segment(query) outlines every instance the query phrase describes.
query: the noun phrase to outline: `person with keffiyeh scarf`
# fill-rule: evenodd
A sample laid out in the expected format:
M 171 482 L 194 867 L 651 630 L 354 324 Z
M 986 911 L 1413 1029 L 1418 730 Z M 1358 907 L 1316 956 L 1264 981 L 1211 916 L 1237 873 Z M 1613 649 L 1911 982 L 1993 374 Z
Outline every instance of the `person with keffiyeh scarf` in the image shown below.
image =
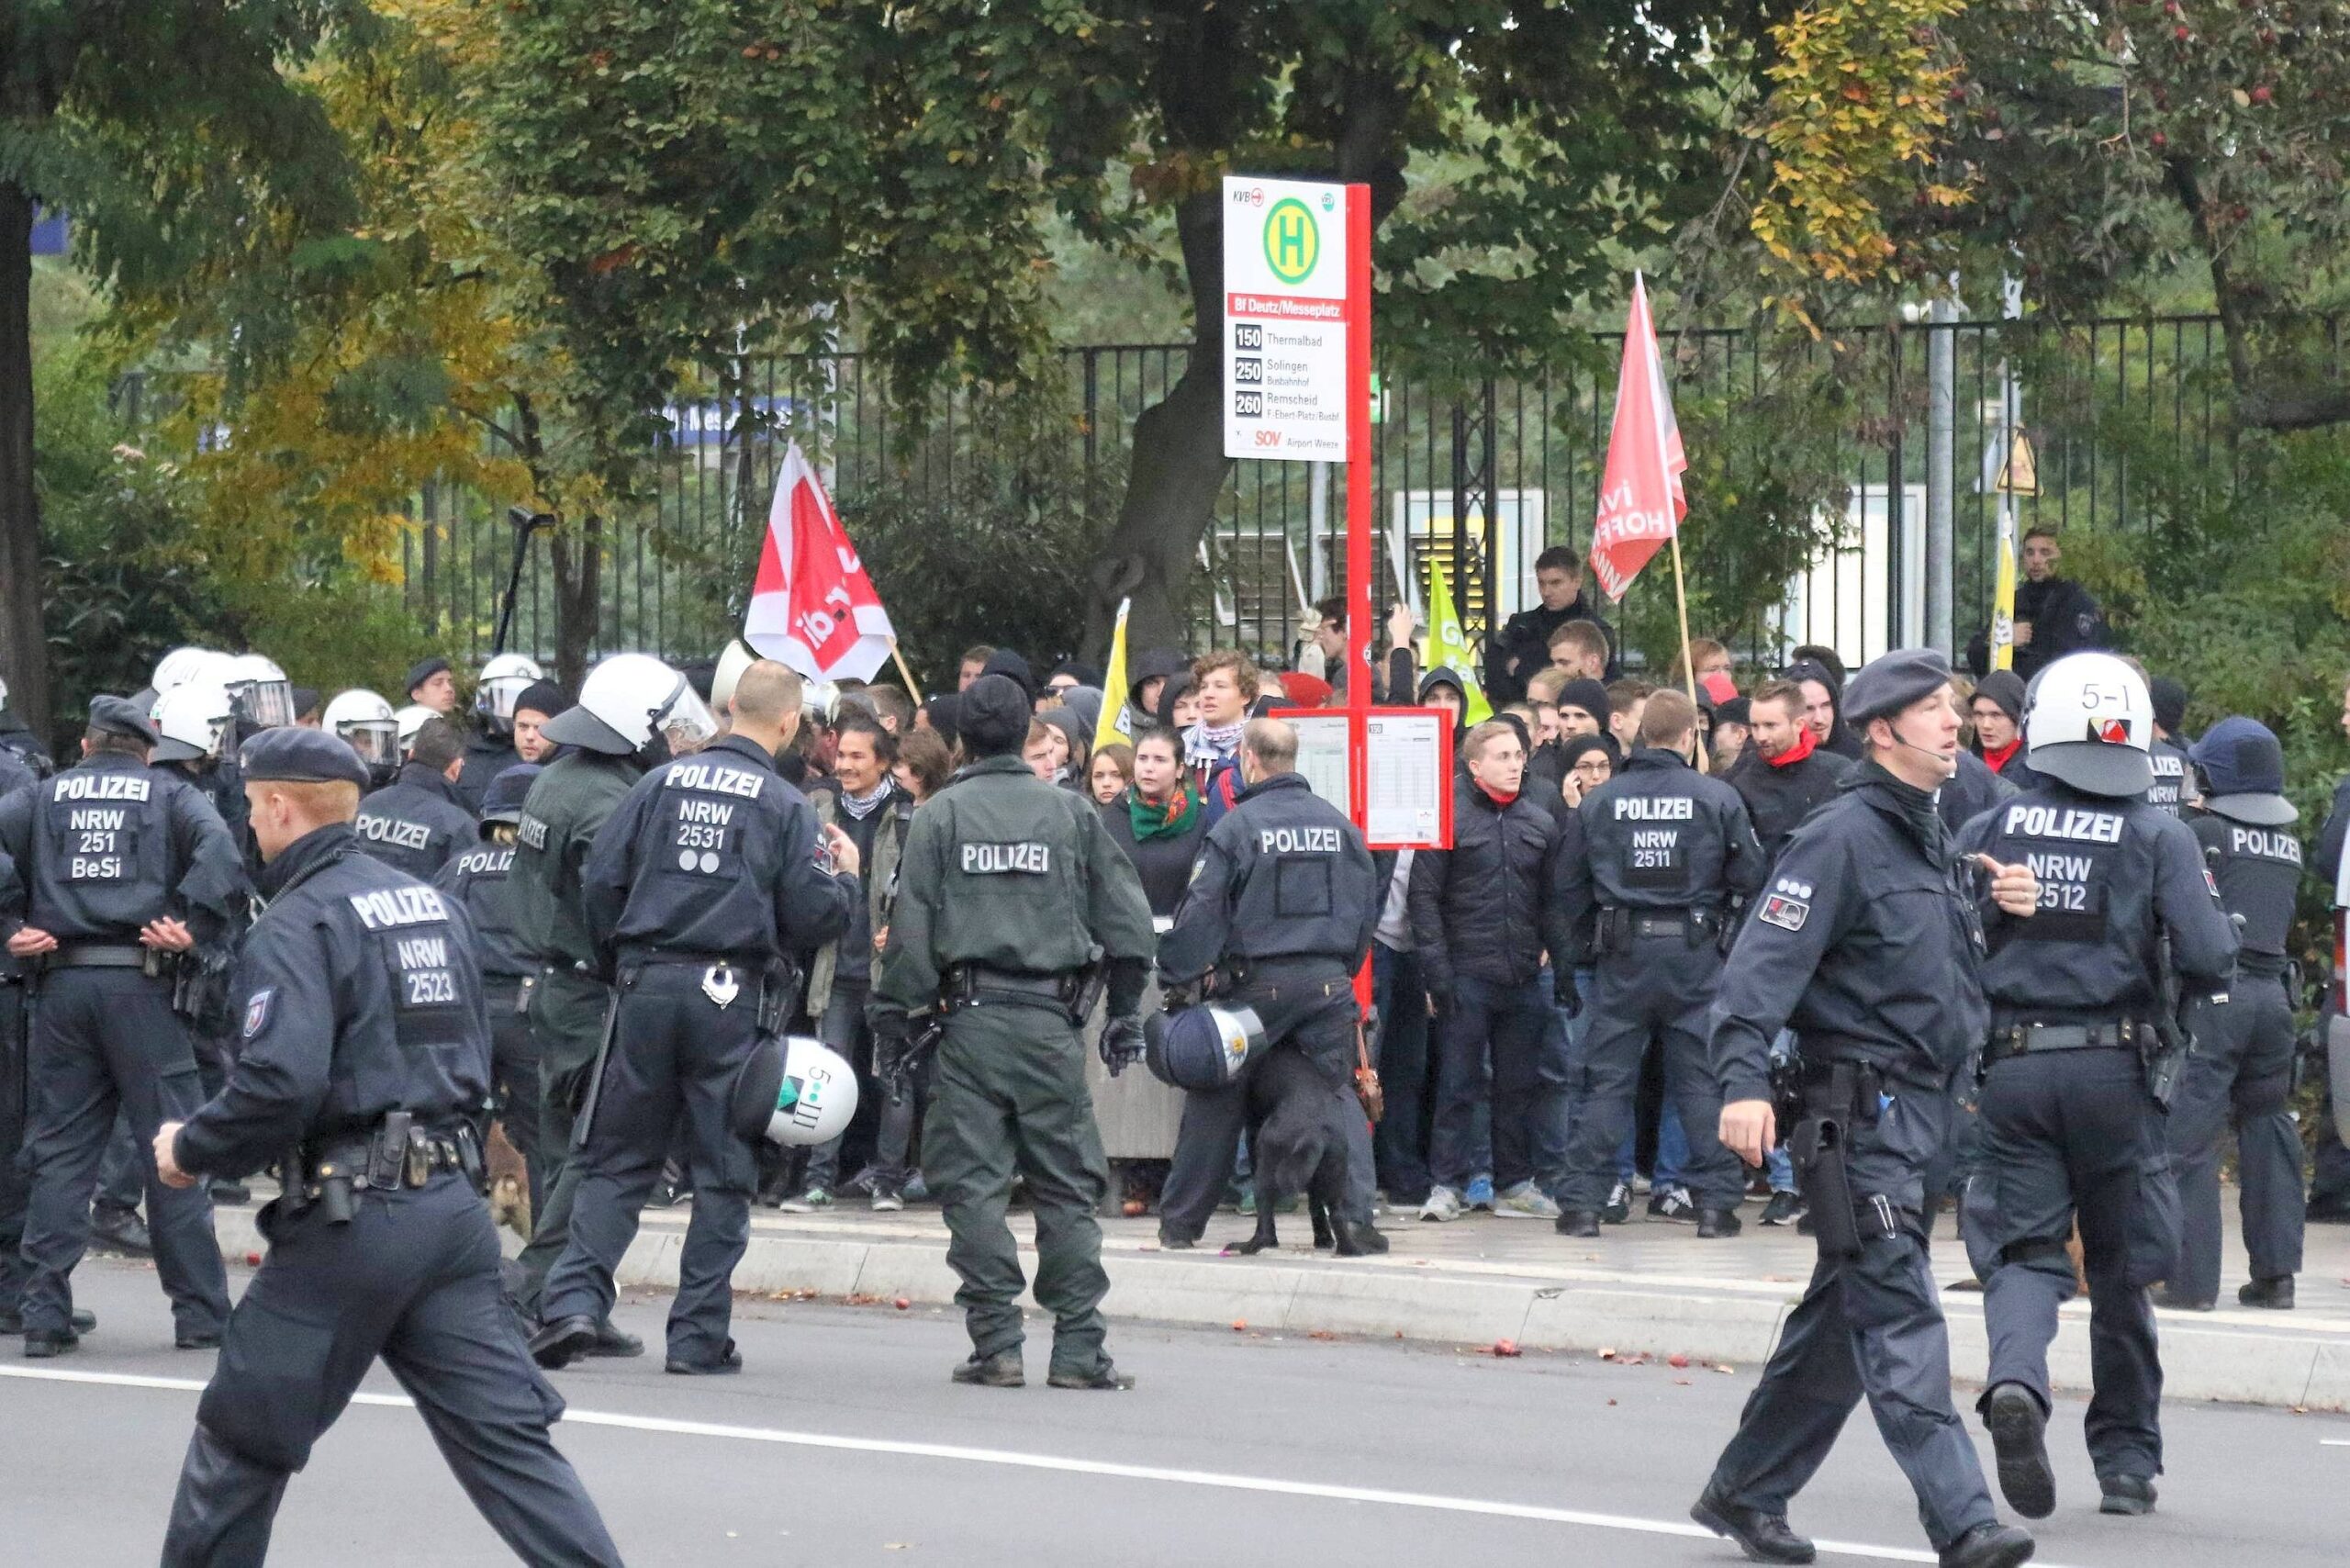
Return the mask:
M 1259 672 L 1245 653 L 1221 649 L 1203 656 L 1192 666 L 1193 689 L 1199 704 L 1199 721 L 1184 732 L 1185 763 L 1201 792 L 1206 826 L 1212 827 L 1236 802 L 1244 787 L 1237 759 L 1243 730 L 1260 689 Z

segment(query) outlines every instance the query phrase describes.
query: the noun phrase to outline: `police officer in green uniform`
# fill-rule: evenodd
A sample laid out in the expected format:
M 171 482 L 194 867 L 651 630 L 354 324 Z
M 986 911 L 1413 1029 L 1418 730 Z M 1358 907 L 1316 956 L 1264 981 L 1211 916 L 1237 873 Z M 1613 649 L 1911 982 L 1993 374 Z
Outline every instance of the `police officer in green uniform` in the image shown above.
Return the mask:
M 878 1054 L 902 1059 L 922 1012 L 944 1014 L 923 1145 L 925 1181 L 941 1198 L 974 1354 L 954 1372 L 955 1382 L 1008 1387 L 1023 1383 L 1021 1293 L 1024 1281 L 1004 1215 L 1014 1171 L 1024 1178 L 1037 1225 L 1036 1300 L 1057 1318 L 1049 1382 L 1054 1388 L 1131 1388 L 1105 1353 L 1101 1301 L 1107 1289 L 1095 1214 L 1108 1178 L 1083 1073 L 1081 1030 L 1096 970 L 1106 979 L 1109 1017 L 1100 1049 L 1114 1069 L 1142 1055 L 1140 1004 L 1154 946 L 1149 911 L 1137 877 L 1085 798 L 1038 781 L 1017 756 L 1031 720 L 1028 697 L 1008 677 L 983 676 L 961 695 L 961 741 L 973 761 L 915 814 L 901 860 L 899 895 L 869 1010 Z
M 538 1151 L 546 1167 L 543 1207 L 534 1211 L 532 1240 L 521 1254 L 519 1306 L 535 1323 L 547 1274 L 565 1249 L 579 1172 L 571 1166 L 572 1131 L 612 1008 L 611 990 L 602 979 L 584 906 L 583 870 L 597 834 L 648 767 L 668 758 L 666 719 L 689 688 L 683 677 L 649 655 L 621 654 L 600 662 L 583 682 L 579 703 L 547 722 L 543 735 L 572 749 L 547 766 L 530 789 L 517 828 L 516 851 L 509 879 L 512 927 L 517 943 L 540 967 L 529 1004 L 531 1025 L 540 1055 L 542 1121 Z M 606 1322 L 588 1354 L 633 1356 L 642 1352 L 642 1343 Z

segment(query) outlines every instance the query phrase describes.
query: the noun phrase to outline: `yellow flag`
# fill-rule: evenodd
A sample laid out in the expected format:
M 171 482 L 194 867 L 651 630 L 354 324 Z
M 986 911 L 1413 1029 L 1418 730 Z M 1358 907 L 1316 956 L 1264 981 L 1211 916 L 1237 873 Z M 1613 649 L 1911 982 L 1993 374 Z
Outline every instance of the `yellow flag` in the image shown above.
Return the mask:
M 1091 745 L 1094 751 L 1112 742 L 1132 743 L 1125 727 L 1128 700 L 1127 654 L 1127 622 L 1131 600 L 1123 599 L 1117 613 L 1112 648 L 1104 679 L 1102 706 Z
M 1428 631 L 1426 645 L 1424 672 L 1449 666 L 1461 681 L 1465 704 L 1462 721 L 1472 725 L 1493 716 L 1494 711 L 1474 677 L 1475 669 L 1440 560 L 1432 555 L 1429 560 Z
M 1989 639 L 1992 667 L 2008 671 L 2013 668 L 2016 581 L 2017 573 L 2014 520 L 2010 509 L 2003 501 L 1998 522 L 1998 551 L 1994 611 Z

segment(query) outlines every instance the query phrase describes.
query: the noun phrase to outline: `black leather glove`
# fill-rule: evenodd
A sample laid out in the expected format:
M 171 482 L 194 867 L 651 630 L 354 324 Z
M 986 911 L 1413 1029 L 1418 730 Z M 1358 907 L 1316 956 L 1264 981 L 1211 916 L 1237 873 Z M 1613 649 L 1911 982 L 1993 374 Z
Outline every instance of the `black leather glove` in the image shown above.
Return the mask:
M 1141 1060 L 1145 1055 L 1146 1044 L 1143 1022 L 1137 1014 L 1109 1018 L 1101 1036 L 1098 1047 L 1101 1058 L 1111 1077 L 1115 1078 L 1129 1065 Z
M 1554 1002 L 1571 1019 L 1579 1016 L 1583 1003 L 1572 969 L 1558 966 L 1553 972 L 1553 991 Z

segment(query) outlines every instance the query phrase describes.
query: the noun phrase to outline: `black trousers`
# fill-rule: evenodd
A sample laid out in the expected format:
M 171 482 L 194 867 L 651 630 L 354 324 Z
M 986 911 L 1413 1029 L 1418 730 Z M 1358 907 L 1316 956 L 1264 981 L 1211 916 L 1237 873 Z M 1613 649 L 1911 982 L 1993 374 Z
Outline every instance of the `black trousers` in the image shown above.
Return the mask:
M 1976 1166 L 1963 1206 L 1962 1231 L 1984 1283 L 1989 1360 L 1984 1399 L 2001 1383 L 2018 1383 L 2052 1408 L 2046 1351 L 2057 1330 L 2058 1308 L 2075 1294 L 2075 1274 L 2064 1248 L 2077 1219 L 2091 1295 L 2090 1336 L 2093 1392 L 2084 1428 L 2098 1475 L 2151 1477 L 2162 1471 L 2158 1412 L 2162 1383 L 2154 1316 L 2144 1287 L 2171 1274 L 2178 1253 L 2177 1194 L 2160 1114 L 2144 1086 L 2144 1070 L 2134 1048 L 2105 1048 L 2012 1057 L 1993 1064 L 1984 1082 Z
M 272 1248 L 230 1318 L 216 1372 L 202 1398 L 162 1551 L 163 1568 L 236 1568 L 263 1562 L 284 1490 L 379 1355 L 415 1402 L 444 1459 L 482 1515 L 519 1558 L 531 1564 L 615 1566 L 622 1561 L 578 1478 L 548 1437 L 564 1404 L 532 1363 L 500 1294 L 497 1237 L 485 1204 L 460 1175 L 443 1172 L 420 1190 L 362 1194 L 351 1223 L 330 1226 L 317 1206 L 289 1220 L 273 1204 L 263 1215 Z
M 1886 1238 L 1882 1225 L 1861 1220 L 1863 1245 L 1858 1259 L 1821 1258 L 1741 1416 L 1740 1429 L 1717 1463 L 1713 1484 L 1734 1503 L 1780 1515 L 1826 1458 L 1850 1413 L 1865 1396 L 1885 1443 L 1918 1495 L 1920 1521 L 1936 1551 L 1997 1517 L 1976 1454 L 1952 1402 L 1947 1328 L 1929 1270 L 1922 1213 L 1925 1167 L 1949 1136 L 1950 1098 L 1933 1092 L 1897 1094 L 1874 1120 L 1852 1126 L 1848 1170 L 1857 1205 L 1865 1213 L 1881 1195 L 1900 1218 L 1900 1234 Z
M 536 1318 L 548 1274 L 568 1245 L 570 1217 L 580 1175 L 570 1154 L 574 1123 L 583 1100 L 611 1003 L 611 990 L 598 980 L 568 971 L 543 969 L 532 995 L 528 1022 L 540 1064 L 540 1134 L 537 1146 L 543 1174 L 539 1176 L 543 1199 L 533 1198 L 533 1236 L 516 1261 L 518 1306 L 526 1316 Z
M 517 1006 L 520 985 L 486 976 L 485 999 L 491 1029 L 493 1088 L 497 1103 L 497 1120 L 510 1144 L 525 1162 L 533 1217 L 543 1208 L 546 1160 L 542 1149 L 542 1092 L 540 1054 L 527 1014 Z
M 659 963 L 624 971 L 616 1031 L 592 1125 L 574 1160 L 579 1170 L 567 1248 L 546 1279 L 541 1315 L 549 1322 L 581 1315 L 604 1320 L 617 1298 L 616 1271 L 639 1226 L 642 1209 L 658 1179 L 681 1117 L 686 1128 L 695 1193 L 679 1260 L 680 1281 L 668 1320 L 669 1359 L 699 1364 L 719 1362 L 731 1346 L 732 1272 L 747 1247 L 749 1202 L 756 1182 L 755 1150 L 729 1127 L 727 1114 L 733 1082 L 753 1050 L 757 1032 L 758 979 L 736 969 L 739 993 L 722 1008 L 702 990 L 708 965 Z
M 26 989 L 21 981 L 0 982 L 0 1310 L 16 1310 L 25 1272 L 21 1251 L 29 1185 L 22 1159 L 27 1120 L 28 1089 Z
M 175 1192 L 154 1180 L 151 1142 L 162 1122 L 186 1118 L 203 1103 L 196 1064 L 184 1024 L 170 1009 L 170 983 L 130 969 L 74 968 L 44 975 L 34 1000 L 30 1057 L 31 1108 L 26 1147 L 29 1188 L 23 1242 L 22 1314 L 27 1330 L 64 1333 L 72 1312 L 70 1276 L 87 1249 L 91 1233 L 90 1206 L 100 1164 L 120 1110 L 128 1114 L 146 1182 L 150 1227 L 158 1273 L 181 1335 L 218 1333 L 229 1312 L 226 1279 L 205 1183 Z
M 1252 975 L 1249 984 L 1216 1000 L 1224 1006 L 1254 1008 L 1264 1025 L 1266 1055 L 1278 1048 L 1304 1055 L 1325 1085 L 1329 1114 L 1342 1120 L 1348 1155 L 1347 1217 L 1355 1224 L 1371 1223 L 1374 1173 L 1370 1127 L 1350 1089 L 1359 1010 L 1350 980 L 1334 966 L 1263 966 Z M 1169 1171 L 1161 1192 L 1161 1237 L 1196 1242 L 1226 1188 L 1248 1116 L 1248 1076 L 1256 1069 L 1253 1059 L 1237 1081 L 1218 1090 L 1188 1092 Z
M 2288 1277 L 2300 1271 L 2303 1242 L 2302 1151 L 2297 1118 L 2288 1105 L 2296 1040 L 2291 1005 L 2281 978 L 2239 974 L 2210 1039 L 2199 1039 L 2173 1099 L 2167 1123 L 2168 1146 L 2177 1171 L 2182 1217 L 2182 1244 L 2178 1266 L 2168 1280 L 2175 1291 L 2196 1301 L 2213 1300 L 2219 1290 L 2222 1230 L 2218 1168 L 2220 1135 L 2232 1124 L 2239 1150 L 2242 1220 L 2252 1274 L 2258 1279 Z
M 1628 949 L 1601 955 L 1595 968 L 1583 1052 L 1583 1091 L 1574 1109 L 1568 1142 L 1566 1177 L 1558 1197 L 1562 1208 L 1595 1211 L 1603 1206 L 1618 1171 L 1618 1152 L 1631 1126 L 1642 1061 L 1652 1041 L 1662 1048 L 1666 1096 L 1677 1107 L 1690 1153 L 1683 1176 L 1701 1209 L 1735 1209 L 1743 1195 L 1744 1181 L 1737 1160 L 1718 1141 L 1722 1100 L 1707 1046 L 1707 1014 L 1721 966 L 1720 953 L 1710 942 L 1694 947 L 1684 935 L 1633 938 Z

